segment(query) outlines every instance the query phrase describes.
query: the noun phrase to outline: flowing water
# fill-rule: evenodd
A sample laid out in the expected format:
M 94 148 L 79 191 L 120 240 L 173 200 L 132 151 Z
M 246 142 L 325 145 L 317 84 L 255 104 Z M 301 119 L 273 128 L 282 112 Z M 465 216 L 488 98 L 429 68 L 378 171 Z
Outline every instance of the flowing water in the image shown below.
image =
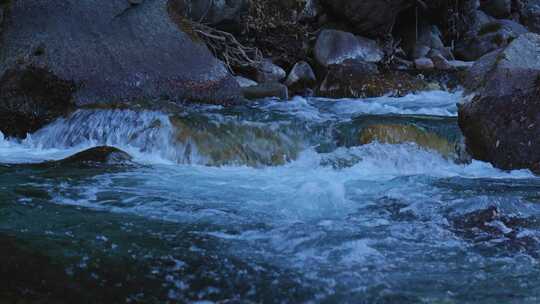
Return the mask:
M 295 99 L 289 102 L 267 100 L 236 108 L 201 106 L 162 111 L 126 110 L 80 110 L 43 128 L 22 141 L 8 140 L 0 136 L 0 233 L 48 258 L 38 268 L 50 267 L 46 277 L 69 290 L 64 283 L 77 284 L 76 292 L 62 294 L 105 302 L 190 302 L 194 301 L 274 303 L 540 303 L 540 180 L 527 171 L 504 172 L 480 161 L 466 162 L 459 149 L 461 137 L 456 118 L 460 94 L 437 91 L 397 98 L 379 98 L 364 100 Z M 27 163 L 55 160 L 96 145 L 114 145 L 132 154 L 137 165 L 105 168 L 65 168 L 32 166 Z M 19 289 L 29 274 L 20 274 L 11 286 Z M 59 290 L 48 294 L 58 297 Z

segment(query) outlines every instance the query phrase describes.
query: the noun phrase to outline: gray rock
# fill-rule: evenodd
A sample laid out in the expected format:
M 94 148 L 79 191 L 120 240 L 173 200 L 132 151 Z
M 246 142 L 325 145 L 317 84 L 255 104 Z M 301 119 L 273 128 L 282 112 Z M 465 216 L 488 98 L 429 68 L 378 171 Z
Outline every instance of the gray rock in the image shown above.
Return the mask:
M 420 58 L 415 60 L 414 62 L 416 69 L 421 70 L 429 70 L 434 69 L 435 66 L 433 61 L 431 59 L 427 58 L 423 57 L 425 58 Z
M 279 83 L 264 83 L 256 86 L 253 86 L 242 88 L 242 93 L 246 99 L 254 100 L 275 97 L 284 100 L 289 100 L 288 88 L 284 85 Z
M 441 38 L 441 33 L 437 26 L 424 24 L 418 28 L 418 38 L 416 38 L 416 27 L 409 28 L 402 33 L 404 51 L 408 54 L 412 60 L 428 56 L 431 51 L 437 51 L 452 60 L 452 54 L 445 47 Z
M 319 35 L 314 50 L 316 59 L 319 64 L 325 67 L 334 64 L 338 64 L 350 59 L 356 59 L 371 62 L 377 62 L 382 60 L 383 55 L 382 51 L 375 42 L 366 38 L 358 38 L 351 33 L 335 30 L 323 30 Z
M 247 14 L 249 9 L 249 0 L 188 0 L 190 1 L 185 1 L 187 14 L 191 19 L 208 24 L 219 28 L 236 26 L 240 23 L 242 16 Z
M 490 52 L 505 46 L 520 35 L 529 32 L 526 28 L 516 22 L 509 20 L 497 20 L 486 24 L 481 27 L 478 32 L 471 32 L 461 41 L 456 46 L 455 54 L 462 59 L 469 61 L 473 61 Z
M 433 54 L 435 55 L 431 55 L 430 58 L 431 59 L 433 63 L 435 68 L 439 70 L 449 70 L 454 68 L 446 58 L 445 58 L 440 54 Z
M 399 13 L 413 5 L 415 1 L 403 0 L 320 0 L 320 3 L 329 9 L 330 13 L 352 25 L 357 32 L 367 36 L 378 36 L 385 35 L 392 28 Z
M 247 87 L 254 86 L 258 85 L 258 83 L 250 79 L 240 76 L 235 76 L 235 78 L 240 87 L 243 88 Z
M 485 25 L 490 23 L 496 21 L 496 19 L 492 17 L 487 15 L 487 14 L 480 10 L 474 10 L 470 17 L 472 21 L 470 26 L 468 30 L 472 35 L 476 35 Z
M 383 50 L 378 44 L 376 41 L 371 39 L 359 36 L 357 36 L 357 38 L 360 44 L 362 51 L 363 55 L 360 59 L 367 62 L 372 62 L 376 63 L 382 61 L 385 55 Z
M 273 63 L 268 59 L 264 59 L 259 66 L 255 72 L 255 80 L 260 83 L 264 83 L 279 82 L 283 80 L 287 75 L 285 70 Z
M 60 80 L 73 83 L 77 89 L 73 94 L 72 101 L 78 106 L 96 103 L 121 102 L 167 97 L 176 100 L 200 101 L 215 103 L 225 103 L 234 101 L 240 97 L 239 87 L 224 65 L 213 56 L 206 47 L 194 37 L 189 28 L 182 28 L 177 15 L 169 13 L 178 1 L 156 0 L 143 2 L 134 6 L 124 0 L 92 0 L 82 1 L 27 0 L 12 2 L 0 44 L 0 75 L 10 71 L 24 71 L 31 66 L 46 70 Z
M 468 62 L 466 61 L 454 60 L 447 61 L 453 69 L 460 70 L 466 70 L 471 69 L 475 62 L 470 61 Z
M 529 0 L 523 7 L 521 14 L 523 24 L 526 25 L 529 30 L 536 33 L 540 33 L 540 0 Z
M 519 91 L 529 91 L 535 86 L 537 79 L 540 74 L 540 35 L 528 33 L 520 36 L 509 44 L 506 48 L 486 55 L 476 62 L 470 70 L 467 76 L 466 87 L 469 92 L 475 91 L 482 96 L 491 97 L 506 96 L 511 95 Z
M 512 4 L 512 0 L 483 0 L 485 1 L 481 1 L 481 4 L 480 9 L 482 10 L 491 16 L 495 17 L 496 18 L 504 18 L 509 16 L 511 12 Z
M 459 111 L 459 123 L 466 140 L 467 149 L 474 158 L 491 162 L 496 166 L 505 169 L 515 169 L 528 168 L 540 172 L 540 110 L 540 36 L 532 33 L 522 35 L 516 39 L 505 48 L 483 56 L 469 71 L 466 83 L 469 92 L 476 92 L 476 97 L 460 106 Z
M 285 83 L 289 88 L 290 91 L 295 93 L 304 91 L 306 89 L 310 89 L 315 85 L 317 80 L 314 72 L 310 65 L 306 62 L 302 61 L 295 64 L 289 74 L 285 82 Z
M 175 5 L 175 1 L 146 1 L 133 5 L 127 1 L 115 0 L 111 1 L 99 0 L 81 2 L 77 1 L 28 0 L 11 2 L 0 45 L 0 130 L 9 136 L 23 137 L 77 107 L 98 103 L 115 103 L 159 99 L 165 97 L 177 100 L 229 103 L 240 98 L 239 87 L 222 63 L 213 57 L 206 47 L 181 31 L 175 21 L 178 16 L 168 14 L 168 5 Z
M 299 19 L 300 21 L 313 20 L 317 18 L 321 12 L 322 11 L 322 7 L 320 5 L 317 0 L 305 0 L 305 4 L 301 11 L 299 15 Z

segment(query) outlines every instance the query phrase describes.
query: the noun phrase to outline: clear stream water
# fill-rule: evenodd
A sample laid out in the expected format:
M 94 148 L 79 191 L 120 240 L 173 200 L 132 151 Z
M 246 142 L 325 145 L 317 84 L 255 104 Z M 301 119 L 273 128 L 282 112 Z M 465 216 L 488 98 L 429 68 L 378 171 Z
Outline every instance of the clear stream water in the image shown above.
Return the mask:
M 268 100 L 237 108 L 202 106 L 164 112 L 135 110 L 81 110 L 40 130 L 21 142 L 0 137 L 0 202 L 0 233 L 10 235 L 53 259 L 73 281 L 83 274 L 111 293 L 111 302 L 332 303 L 540 303 L 540 179 L 525 170 L 506 173 L 480 161 L 462 162 L 454 148 L 462 138 L 455 118 L 460 94 L 437 91 L 397 98 L 379 98 L 364 100 L 297 99 L 287 102 Z M 134 155 L 136 166 L 112 168 L 41 168 L 18 164 L 60 159 L 89 147 L 106 144 L 118 147 Z

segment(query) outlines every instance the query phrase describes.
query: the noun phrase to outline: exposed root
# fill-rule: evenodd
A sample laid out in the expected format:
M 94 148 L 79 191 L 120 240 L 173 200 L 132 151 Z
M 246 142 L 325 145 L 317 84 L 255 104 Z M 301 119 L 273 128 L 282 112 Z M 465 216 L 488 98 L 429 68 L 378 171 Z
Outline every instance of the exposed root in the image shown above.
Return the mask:
M 257 69 L 263 58 L 262 54 L 258 48 L 254 47 L 248 47 L 243 45 L 230 33 L 218 30 L 209 26 L 193 21 L 186 21 L 189 22 L 193 32 L 205 43 L 215 56 L 223 61 L 232 74 L 235 69 L 252 67 Z

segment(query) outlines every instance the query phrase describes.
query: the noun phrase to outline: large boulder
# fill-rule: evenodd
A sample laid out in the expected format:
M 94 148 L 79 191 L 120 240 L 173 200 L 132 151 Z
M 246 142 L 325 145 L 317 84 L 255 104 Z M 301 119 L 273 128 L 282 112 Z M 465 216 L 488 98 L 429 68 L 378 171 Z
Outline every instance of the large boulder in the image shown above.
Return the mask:
M 459 124 L 466 139 L 467 150 L 474 158 L 489 162 L 500 168 L 509 170 L 526 168 L 540 174 L 540 124 L 540 84 L 536 89 L 530 92 L 494 97 L 487 97 L 479 96 L 459 107 Z
M 362 38 L 357 37 L 351 33 L 335 30 L 323 30 L 319 35 L 314 50 L 316 61 L 322 66 L 326 67 L 333 64 L 339 64 L 349 59 L 356 59 L 369 62 L 378 62 L 382 60 L 384 55 L 382 50 L 375 41 L 366 38 Z
M 466 89 L 470 92 L 476 92 L 480 95 L 488 97 L 498 97 L 512 95 L 520 91 L 527 92 L 534 88 L 537 77 L 540 75 L 540 35 L 529 33 L 521 36 L 509 44 L 506 48 L 487 54 L 477 61 L 469 71 L 466 81 Z
M 357 33 L 372 36 L 378 36 L 387 34 L 391 29 L 395 22 L 395 20 L 399 13 L 411 6 L 415 2 L 408 0 L 320 0 L 321 4 L 327 7 L 333 15 L 348 22 Z
M 141 4 L 134 4 L 124 0 L 89 0 L 83 1 L 25 0 L 11 2 L 4 24 L 4 29 L 0 45 L 0 75 L 7 73 L 27 73 L 34 68 L 44 70 L 61 80 L 73 83 L 76 88 L 72 97 L 74 104 L 80 106 L 90 104 L 160 98 L 220 103 L 236 100 L 239 96 L 239 87 L 222 63 L 214 57 L 203 43 L 199 41 L 188 25 L 177 12 L 182 0 L 169 0 L 137 1 Z
M 508 169 L 515 169 L 528 168 L 540 172 L 540 124 L 540 35 L 529 33 L 519 37 L 503 50 L 491 53 L 481 58 L 470 70 L 466 82 L 469 92 L 476 92 L 476 97 L 459 106 L 459 123 L 465 137 L 468 151 L 474 158 L 490 162 L 499 168 Z
M 473 61 L 478 59 L 484 55 L 490 52 L 506 46 L 512 41 L 520 35 L 527 33 L 528 31 L 525 27 L 513 21 L 501 19 L 489 22 L 484 24 L 479 28 L 472 28 L 475 30 L 468 33 L 465 38 L 456 45 L 455 54 L 460 58 L 469 61 Z

